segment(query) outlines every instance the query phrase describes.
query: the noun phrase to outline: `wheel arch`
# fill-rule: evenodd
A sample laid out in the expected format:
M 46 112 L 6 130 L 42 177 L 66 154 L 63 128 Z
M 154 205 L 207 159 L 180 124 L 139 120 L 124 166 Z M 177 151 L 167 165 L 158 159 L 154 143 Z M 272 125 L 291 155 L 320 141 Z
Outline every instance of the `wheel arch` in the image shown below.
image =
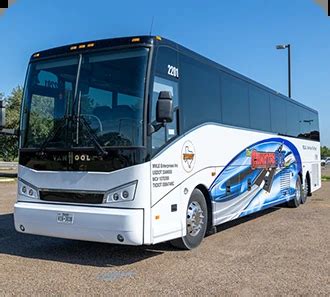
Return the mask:
M 301 170 L 298 174 L 300 178 L 301 184 L 305 183 L 304 182 L 302 171 Z

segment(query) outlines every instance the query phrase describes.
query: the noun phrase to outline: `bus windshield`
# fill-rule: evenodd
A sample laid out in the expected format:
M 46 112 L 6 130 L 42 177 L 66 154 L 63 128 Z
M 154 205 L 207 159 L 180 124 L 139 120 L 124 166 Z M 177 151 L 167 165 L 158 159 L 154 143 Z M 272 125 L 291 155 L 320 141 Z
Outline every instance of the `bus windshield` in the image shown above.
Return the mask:
M 143 118 L 145 82 L 148 57 L 148 48 L 135 48 L 96 53 L 90 53 L 30 63 L 24 96 L 22 112 L 21 131 L 21 148 L 52 148 L 95 147 L 95 140 L 101 147 L 143 147 Z

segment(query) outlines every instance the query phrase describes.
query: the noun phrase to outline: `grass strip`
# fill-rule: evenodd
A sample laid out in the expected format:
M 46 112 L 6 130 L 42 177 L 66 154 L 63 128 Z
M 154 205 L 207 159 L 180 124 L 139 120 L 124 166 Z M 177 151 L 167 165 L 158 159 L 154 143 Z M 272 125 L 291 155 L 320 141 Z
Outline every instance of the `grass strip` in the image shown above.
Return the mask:
M 323 176 L 321 177 L 322 181 L 330 181 L 330 176 Z

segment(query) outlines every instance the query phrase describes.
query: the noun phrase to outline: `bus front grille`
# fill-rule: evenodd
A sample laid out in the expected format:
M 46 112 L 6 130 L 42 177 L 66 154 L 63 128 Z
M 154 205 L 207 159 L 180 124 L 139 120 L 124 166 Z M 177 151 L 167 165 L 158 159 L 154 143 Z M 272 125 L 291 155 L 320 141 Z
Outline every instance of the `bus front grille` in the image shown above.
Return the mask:
M 102 204 L 104 196 L 104 194 L 102 193 L 95 193 L 73 192 L 51 191 L 46 190 L 48 191 L 42 190 L 44 191 L 40 191 L 40 199 L 44 201 L 60 202 L 71 203 L 94 204 Z

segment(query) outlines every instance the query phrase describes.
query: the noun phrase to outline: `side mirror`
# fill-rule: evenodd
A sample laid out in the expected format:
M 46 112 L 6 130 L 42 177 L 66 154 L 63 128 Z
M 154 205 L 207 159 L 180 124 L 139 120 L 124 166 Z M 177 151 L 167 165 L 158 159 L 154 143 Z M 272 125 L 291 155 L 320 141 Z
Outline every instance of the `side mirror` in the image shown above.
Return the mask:
M 4 129 L 6 125 L 5 107 L 5 103 L 2 99 L 0 102 L 0 129 Z
M 167 91 L 161 91 L 159 94 L 156 109 L 156 121 L 160 123 L 172 122 L 173 120 L 173 105 L 171 93 Z

